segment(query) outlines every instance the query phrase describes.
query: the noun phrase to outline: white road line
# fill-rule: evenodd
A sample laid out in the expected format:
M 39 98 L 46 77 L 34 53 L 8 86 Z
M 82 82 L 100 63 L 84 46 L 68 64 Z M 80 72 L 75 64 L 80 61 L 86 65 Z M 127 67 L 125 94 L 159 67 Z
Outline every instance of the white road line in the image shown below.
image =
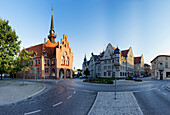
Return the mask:
M 95 91 L 85 90 L 81 90 L 79 91 L 89 92 L 93 92 Z
M 74 90 L 74 88 L 68 87 L 68 89 L 70 89 Z
M 28 115 L 36 113 L 42 111 L 40 110 L 35 110 L 37 111 L 27 112 L 29 113 L 24 113 L 24 115 Z
M 64 102 L 60 102 L 58 103 L 53 105 L 53 107 L 57 106 L 63 103 Z
M 41 90 L 27 97 L 29 98 L 35 95 L 36 95 L 44 90 L 45 90 L 46 86 L 47 85 L 43 84 L 44 86 L 45 87 Z
M 168 95 L 167 94 L 163 92 L 164 95 Z
M 71 94 L 67 99 L 71 98 L 72 96 Z
M 72 92 L 75 94 L 76 92 L 77 91 Z

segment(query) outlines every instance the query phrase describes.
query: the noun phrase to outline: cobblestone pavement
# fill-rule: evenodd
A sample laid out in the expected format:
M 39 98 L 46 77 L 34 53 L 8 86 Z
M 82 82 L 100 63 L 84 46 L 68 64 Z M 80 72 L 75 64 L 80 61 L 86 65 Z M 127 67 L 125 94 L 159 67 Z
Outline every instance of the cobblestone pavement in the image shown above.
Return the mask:
M 97 96 L 93 106 L 89 112 L 88 115 L 143 115 L 143 114 L 137 102 L 135 97 L 134 97 L 133 93 L 129 92 L 117 92 L 117 97 L 118 98 L 114 99 L 115 97 L 115 93 L 113 92 L 99 92 Z

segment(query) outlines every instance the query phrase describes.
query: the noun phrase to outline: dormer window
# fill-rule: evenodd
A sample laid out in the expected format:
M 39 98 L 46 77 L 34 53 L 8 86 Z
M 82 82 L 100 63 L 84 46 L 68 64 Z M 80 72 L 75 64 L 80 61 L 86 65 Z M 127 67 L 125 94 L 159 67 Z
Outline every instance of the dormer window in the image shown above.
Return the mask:
M 37 55 L 35 51 L 33 55 L 35 58 Z
M 44 52 L 44 56 L 46 57 L 47 56 L 47 52 Z

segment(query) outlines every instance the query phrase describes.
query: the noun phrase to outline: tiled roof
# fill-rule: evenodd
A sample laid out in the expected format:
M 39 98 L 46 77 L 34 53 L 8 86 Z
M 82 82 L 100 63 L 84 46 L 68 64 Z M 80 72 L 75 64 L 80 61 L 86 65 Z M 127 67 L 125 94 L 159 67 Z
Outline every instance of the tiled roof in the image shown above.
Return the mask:
M 39 44 L 39 45 L 32 46 L 28 48 L 25 49 L 30 52 L 33 51 L 33 54 L 29 55 L 33 57 L 34 57 L 34 52 L 36 52 L 37 56 L 35 57 L 39 57 L 45 54 L 42 53 L 47 52 L 47 57 L 52 57 L 56 55 L 56 47 L 47 47 L 43 44 Z
M 121 54 L 123 57 L 127 57 L 128 51 L 130 50 L 123 50 L 122 49 Z
M 42 49 L 43 51 L 43 44 L 39 44 L 39 45 L 32 46 L 28 48 L 25 49 L 30 52 L 33 51 L 33 53 L 29 56 L 32 56 L 32 58 L 35 51 L 37 55 L 37 57 L 38 57 L 42 55 L 43 54 Z M 22 52 L 22 51 L 21 50 L 21 52 Z
M 138 64 L 141 63 L 141 57 L 134 57 L 134 64 Z

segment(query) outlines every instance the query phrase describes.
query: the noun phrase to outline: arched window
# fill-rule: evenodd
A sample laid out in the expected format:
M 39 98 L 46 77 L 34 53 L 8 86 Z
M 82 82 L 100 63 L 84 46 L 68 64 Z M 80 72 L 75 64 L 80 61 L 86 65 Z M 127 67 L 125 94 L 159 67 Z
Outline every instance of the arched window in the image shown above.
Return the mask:
M 70 58 L 66 57 L 66 65 L 69 65 L 69 59 Z
M 65 63 L 65 59 L 63 55 L 61 58 L 61 64 L 64 65 Z
M 47 52 L 44 52 L 44 56 L 46 57 L 47 56 Z
M 64 52 L 64 55 L 67 55 L 67 52 Z
M 37 55 L 37 53 L 35 51 L 33 55 L 34 55 L 35 58 Z

